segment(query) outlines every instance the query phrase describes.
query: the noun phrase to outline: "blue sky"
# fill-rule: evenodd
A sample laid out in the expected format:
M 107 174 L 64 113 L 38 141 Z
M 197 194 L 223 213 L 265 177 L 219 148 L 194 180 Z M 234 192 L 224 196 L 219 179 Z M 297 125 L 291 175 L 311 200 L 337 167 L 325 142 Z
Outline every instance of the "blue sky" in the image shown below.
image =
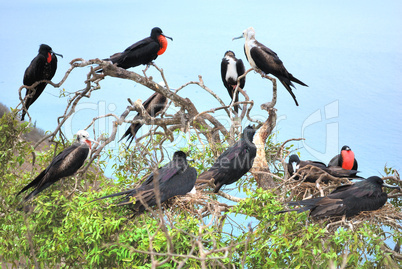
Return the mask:
M 22 84 L 23 73 L 35 55 L 41 43 L 49 44 L 54 51 L 63 54 L 53 81 L 59 82 L 72 59 L 80 57 L 85 59 L 104 58 L 125 48 L 148 35 L 153 27 L 158 26 L 175 41 L 169 43 L 167 51 L 154 62 L 164 70 L 170 86 L 175 88 L 202 75 L 206 85 L 220 95 L 225 103 L 230 101 L 220 77 L 220 62 L 226 50 L 232 50 L 246 62 L 243 50 L 244 40 L 231 41 L 233 37 L 239 36 L 246 27 L 254 26 L 256 33 L 256 39 L 276 52 L 284 63 L 289 72 L 307 84 L 309 88 L 298 86 L 294 91 L 301 106 L 296 107 L 287 91 L 280 85 L 278 91 L 278 140 L 283 141 L 289 138 L 305 137 L 307 141 L 297 144 L 304 159 L 317 159 L 326 162 L 345 144 L 349 145 L 355 152 L 363 176 L 377 175 L 386 163 L 400 169 L 402 146 L 400 138 L 402 117 L 401 108 L 402 102 L 400 86 L 402 81 L 401 3 L 393 1 L 197 1 L 16 1 L 0 2 L 1 48 L 0 101 L 14 108 L 18 102 L 17 90 Z M 86 126 L 94 116 L 104 112 L 122 113 L 127 105 L 127 98 L 144 100 L 152 94 L 150 90 L 130 82 L 108 78 L 101 83 L 102 88 L 85 101 L 71 120 L 71 133 Z M 51 131 L 56 125 L 57 116 L 63 113 L 68 99 L 59 97 L 59 90 L 48 86 L 36 103 L 29 110 L 38 127 Z M 271 99 L 270 85 L 257 74 L 250 73 L 247 79 L 245 90 L 256 103 L 254 113 L 255 117 L 266 117 L 266 112 L 259 111 L 259 105 Z M 181 95 L 192 99 L 200 112 L 220 105 L 200 88 L 194 86 L 182 90 Z M 66 91 L 75 91 L 83 88 L 87 69 L 75 71 L 63 86 Z M 160 77 L 153 69 L 148 73 L 160 82 Z M 105 122 L 101 127 L 107 131 L 111 122 Z M 144 67 L 137 67 L 131 70 L 139 73 Z

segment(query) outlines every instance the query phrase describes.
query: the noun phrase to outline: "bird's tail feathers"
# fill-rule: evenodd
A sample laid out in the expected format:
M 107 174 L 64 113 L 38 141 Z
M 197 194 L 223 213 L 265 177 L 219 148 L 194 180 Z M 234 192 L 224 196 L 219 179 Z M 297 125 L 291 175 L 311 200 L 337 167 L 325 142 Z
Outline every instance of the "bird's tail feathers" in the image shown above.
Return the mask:
M 145 190 L 137 193 L 133 195 L 131 195 L 124 200 L 118 203 L 117 206 L 125 205 L 128 204 L 132 204 L 132 200 L 131 197 L 135 197 L 136 199 L 136 201 L 133 208 L 136 211 L 141 211 L 141 208 L 146 206 L 142 204 L 145 203 L 149 206 L 152 206 L 153 204 L 152 202 L 155 197 L 154 190 L 155 189 L 152 188 Z
M 129 148 L 136 135 L 136 134 L 138 131 L 142 126 L 142 124 L 134 124 L 134 126 L 132 125 L 128 128 L 122 137 L 118 142 L 119 142 L 125 138 L 126 137 L 127 137 L 127 141 L 128 143 L 127 148 Z
M 297 107 L 299 105 L 296 99 L 296 97 L 292 90 L 290 86 L 294 87 L 294 86 L 290 80 L 286 79 L 279 78 L 281 79 L 279 79 L 280 81 L 290 94 L 294 100 Z
M 134 191 L 136 190 L 134 189 L 135 190 L 131 189 L 126 191 L 125 191 L 117 193 L 116 193 L 109 195 L 98 198 L 94 200 L 90 201 L 90 203 L 100 200 L 102 200 L 108 198 L 124 195 Z
M 20 194 L 29 189 L 33 187 L 37 186 L 42 179 L 46 173 L 46 170 L 43 170 L 37 177 L 26 186 L 19 192 L 18 192 L 16 196 L 20 195 Z
M 291 74 L 289 74 L 290 76 L 290 80 L 303 86 L 304 86 L 308 87 L 308 85 L 296 78 Z

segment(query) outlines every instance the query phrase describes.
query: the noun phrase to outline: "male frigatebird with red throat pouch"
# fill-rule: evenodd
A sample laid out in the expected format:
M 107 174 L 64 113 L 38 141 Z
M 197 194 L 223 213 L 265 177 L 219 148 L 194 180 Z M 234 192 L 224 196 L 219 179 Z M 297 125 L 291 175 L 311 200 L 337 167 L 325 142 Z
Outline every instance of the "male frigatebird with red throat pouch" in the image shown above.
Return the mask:
M 299 213 L 310 210 L 310 216 L 314 218 L 319 218 L 335 216 L 342 216 L 351 217 L 356 215 L 363 211 L 373 211 L 382 207 L 386 202 L 388 197 L 386 192 L 382 191 L 382 187 L 393 188 L 400 190 L 400 187 L 386 184 L 379 176 L 373 176 L 353 184 L 348 184 L 337 187 L 336 189 L 327 196 L 291 202 L 287 203 L 291 206 L 301 206 L 303 207 L 277 212 L 282 213 L 292 211 L 296 211 Z
M 84 130 L 79 130 L 76 135 L 77 137 L 76 142 L 64 150 L 55 157 L 47 168 L 40 173 L 37 177 L 20 191 L 17 196 L 23 192 L 31 188 L 36 188 L 24 198 L 24 201 L 27 201 L 37 195 L 45 189 L 62 178 L 67 177 L 72 175 L 83 165 L 89 154 L 91 147 L 91 142 L 95 142 L 89 138 L 88 132 Z
M 324 163 L 316 161 L 306 160 L 308 161 L 301 161 L 297 154 L 292 154 L 289 158 L 287 166 L 287 171 L 288 169 L 289 176 L 293 176 L 296 173 L 301 169 L 309 165 L 319 168 L 327 173 L 332 176 L 342 178 L 340 177 L 353 178 L 362 178 L 356 175 L 359 172 L 355 170 L 348 170 L 337 166 L 327 167 Z M 320 175 L 313 173 L 305 176 L 305 182 L 315 182 Z M 297 174 L 294 178 L 295 180 L 299 180 L 299 176 Z M 328 183 L 328 179 L 324 178 L 323 182 Z
M 223 83 L 227 90 L 232 100 L 234 99 L 234 102 L 238 102 L 238 98 L 239 92 L 237 92 L 235 97 L 233 96 L 237 86 L 237 82 L 238 78 L 245 73 L 245 67 L 242 60 L 236 58 L 234 52 L 229 50 L 225 53 L 224 57 L 221 62 L 221 75 Z M 239 87 L 244 90 L 245 80 L 245 76 L 240 81 Z M 235 105 L 234 108 L 235 112 L 238 113 L 238 105 Z
M 24 74 L 23 82 L 25 86 L 30 86 L 39 81 L 44 80 L 51 80 L 55 74 L 57 67 L 57 59 L 56 55 L 63 57 L 62 55 L 54 52 L 51 47 L 45 44 L 41 44 L 40 46 L 38 55 L 33 59 Z M 24 120 L 26 112 L 30 106 L 34 103 L 44 90 L 47 84 L 48 83 L 42 82 L 32 89 L 27 89 L 25 97 L 25 103 L 23 103 L 23 109 L 22 113 L 21 120 Z
M 328 167 L 337 167 L 335 166 L 342 167 L 343 169 L 352 170 L 357 170 L 358 168 L 358 164 L 355 158 L 354 152 L 351 150 L 349 146 L 346 145 L 341 148 L 341 153 L 333 157 L 330 161 L 328 165 Z
M 104 59 L 111 61 L 118 66 L 122 68 L 126 69 L 137 66 L 142 64 L 146 65 L 150 63 L 158 57 L 158 55 L 162 55 L 166 50 L 168 42 L 167 41 L 167 37 L 173 41 L 173 39 L 163 34 L 162 30 L 158 26 L 152 29 L 150 36 L 139 41 L 129 47 L 123 52 L 112 55 L 109 59 Z
M 269 73 L 278 78 L 283 85 L 288 91 L 290 93 L 296 104 L 298 107 L 298 103 L 296 97 L 292 91 L 291 87 L 294 87 L 292 81 L 301 85 L 308 86 L 288 72 L 283 63 L 275 52 L 270 49 L 264 45 L 258 42 L 255 38 L 255 31 L 253 27 L 250 27 L 244 30 L 242 35 L 233 39 L 245 38 L 244 50 L 248 61 L 253 68 L 259 70 L 268 75 Z

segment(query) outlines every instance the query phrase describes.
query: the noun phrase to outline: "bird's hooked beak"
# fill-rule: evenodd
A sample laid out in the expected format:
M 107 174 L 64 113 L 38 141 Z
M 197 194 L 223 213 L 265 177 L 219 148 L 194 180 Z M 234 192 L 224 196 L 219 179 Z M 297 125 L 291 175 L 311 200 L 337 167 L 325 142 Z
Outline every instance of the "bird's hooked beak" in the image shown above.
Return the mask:
M 171 39 L 169 40 L 173 41 L 173 38 L 170 37 L 165 35 L 162 33 L 162 35 L 166 38 Z
M 86 143 L 88 144 L 91 149 L 92 147 L 92 143 L 94 143 L 98 145 L 99 145 L 99 142 L 96 141 L 91 139 L 86 139 Z
M 232 42 L 234 40 L 243 38 L 243 34 L 240 36 L 232 38 Z
M 386 183 L 383 183 L 382 186 L 385 187 L 393 189 L 398 189 L 400 192 L 401 188 L 398 186 L 390 185 Z
M 53 53 L 53 54 L 61 57 L 62 59 L 63 57 L 63 55 L 58 53 L 56 53 L 52 50 L 51 49 L 51 53 Z

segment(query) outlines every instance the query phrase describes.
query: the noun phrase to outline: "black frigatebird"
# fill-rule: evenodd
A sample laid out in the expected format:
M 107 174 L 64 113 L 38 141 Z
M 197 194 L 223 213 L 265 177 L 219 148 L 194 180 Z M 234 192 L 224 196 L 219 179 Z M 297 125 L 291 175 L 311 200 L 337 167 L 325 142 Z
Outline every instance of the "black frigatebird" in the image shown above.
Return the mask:
M 319 168 L 332 176 L 336 177 L 359 178 L 361 177 L 355 175 L 359 172 L 355 170 L 348 170 L 341 167 L 327 167 L 324 163 L 316 161 L 306 160 L 308 161 L 301 161 L 297 154 L 292 154 L 289 158 L 287 166 L 289 176 L 293 176 L 298 170 L 309 165 Z M 316 182 L 319 176 L 314 173 L 313 175 L 307 175 L 304 182 Z M 294 179 L 299 181 L 299 176 L 295 176 Z M 322 180 L 326 183 L 328 183 L 328 180 Z
M 310 216 L 317 218 L 345 215 L 347 218 L 358 214 L 363 211 L 373 211 L 382 207 L 387 202 L 387 193 L 382 191 L 382 187 L 394 188 L 400 190 L 400 186 L 394 186 L 384 183 L 380 177 L 376 176 L 373 176 L 355 183 L 339 186 L 333 192 L 326 196 L 287 203 L 292 206 L 300 205 L 304 207 L 295 209 L 285 210 L 277 213 L 282 213 L 292 211 L 296 211 L 299 213 L 310 210 Z
M 142 104 L 146 111 L 150 116 L 154 117 L 166 107 L 167 103 L 167 98 L 163 95 L 155 92 L 154 94 L 153 94 Z M 132 123 L 130 126 L 119 141 L 119 142 L 126 137 L 127 137 L 128 144 L 127 148 L 129 147 L 133 140 L 136 134 L 143 124 L 139 123 Z M 134 118 L 133 120 L 138 120 L 142 119 L 142 117 L 139 113 Z
M 235 98 L 233 97 L 237 83 L 238 77 L 245 73 L 245 67 L 242 60 L 236 58 L 233 51 L 227 51 L 224 55 L 221 64 L 221 75 L 223 83 L 227 90 L 232 100 L 234 99 L 234 102 L 238 102 L 238 98 L 239 92 L 237 92 Z M 240 80 L 239 88 L 243 89 L 245 84 L 245 77 Z M 238 105 L 235 105 L 234 108 L 235 112 L 238 113 Z
M 287 71 L 283 63 L 275 52 L 270 49 L 264 45 L 258 42 L 255 38 L 255 32 L 253 27 L 249 27 L 248 29 L 244 30 L 242 35 L 233 39 L 245 38 L 245 43 L 244 48 L 245 54 L 249 63 L 254 69 L 259 70 L 266 74 L 271 74 L 278 78 L 285 88 L 286 88 L 293 98 L 298 107 L 298 103 L 296 97 L 292 91 L 291 86 L 294 87 L 292 81 L 299 84 L 305 86 L 309 86 L 304 83 L 295 77 Z
M 143 39 L 128 47 L 125 51 L 120 53 L 116 53 L 109 58 L 104 60 L 109 60 L 118 66 L 125 69 L 143 64 L 145 65 L 150 63 L 158 57 L 158 55 L 162 55 L 165 51 L 167 47 L 167 37 L 173 41 L 173 39 L 163 34 L 162 30 L 158 27 L 156 27 L 151 30 L 151 35 L 148 37 Z
M 157 181 L 159 186 L 160 203 L 161 203 L 175 196 L 184 195 L 195 190 L 194 185 L 197 177 L 197 173 L 195 168 L 189 166 L 186 159 L 186 154 L 182 151 L 176 151 L 173 156 L 173 160 L 164 166 L 158 169 L 157 173 L 151 173 L 140 187 L 102 197 L 95 200 L 94 201 L 102 199 L 124 195 L 126 195 L 117 205 L 133 204 L 133 211 L 141 212 L 145 211 L 145 207 L 141 200 L 149 206 L 153 206 L 157 203 L 154 183 Z M 137 198 L 134 205 L 133 202 L 133 198 Z
M 57 59 L 56 55 L 63 57 L 62 55 L 54 52 L 51 47 L 45 44 L 41 44 L 40 46 L 38 55 L 33 59 L 28 67 L 25 71 L 23 81 L 24 85 L 29 86 L 33 85 L 36 82 L 43 80 L 51 80 L 55 74 L 57 67 Z M 21 120 L 24 120 L 25 115 L 28 108 L 32 105 L 45 89 L 47 83 L 44 82 L 39 84 L 33 89 L 27 89 L 25 97 L 25 102 L 23 105 L 23 109 L 22 113 Z
M 202 173 L 198 178 L 198 180 L 209 180 L 213 178 L 215 186 L 214 192 L 217 193 L 224 184 L 227 185 L 234 183 L 238 180 L 251 169 L 256 153 L 256 147 L 253 142 L 253 138 L 256 130 L 250 125 L 244 129 L 241 139 L 238 141 L 219 156 L 213 165 L 209 170 Z
M 333 157 L 330 161 L 328 165 L 328 167 L 342 167 L 343 169 L 352 170 L 357 170 L 358 168 L 358 164 L 355 158 L 354 153 L 350 148 L 349 146 L 345 145 L 341 148 L 341 153 Z
M 76 142 L 64 150 L 55 157 L 47 168 L 40 173 L 37 177 L 20 191 L 17 196 L 23 192 L 31 188 L 36 188 L 23 199 L 26 201 L 32 198 L 41 192 L 45 189 L 62 178 L 67 177 L 72 175 L 83 165 L 89 154 L 91 147 L 91 142 L 95 142 L 89 139 L 89 135 L 87 131 L 81 130 L 76 133 L 77 137 Z

